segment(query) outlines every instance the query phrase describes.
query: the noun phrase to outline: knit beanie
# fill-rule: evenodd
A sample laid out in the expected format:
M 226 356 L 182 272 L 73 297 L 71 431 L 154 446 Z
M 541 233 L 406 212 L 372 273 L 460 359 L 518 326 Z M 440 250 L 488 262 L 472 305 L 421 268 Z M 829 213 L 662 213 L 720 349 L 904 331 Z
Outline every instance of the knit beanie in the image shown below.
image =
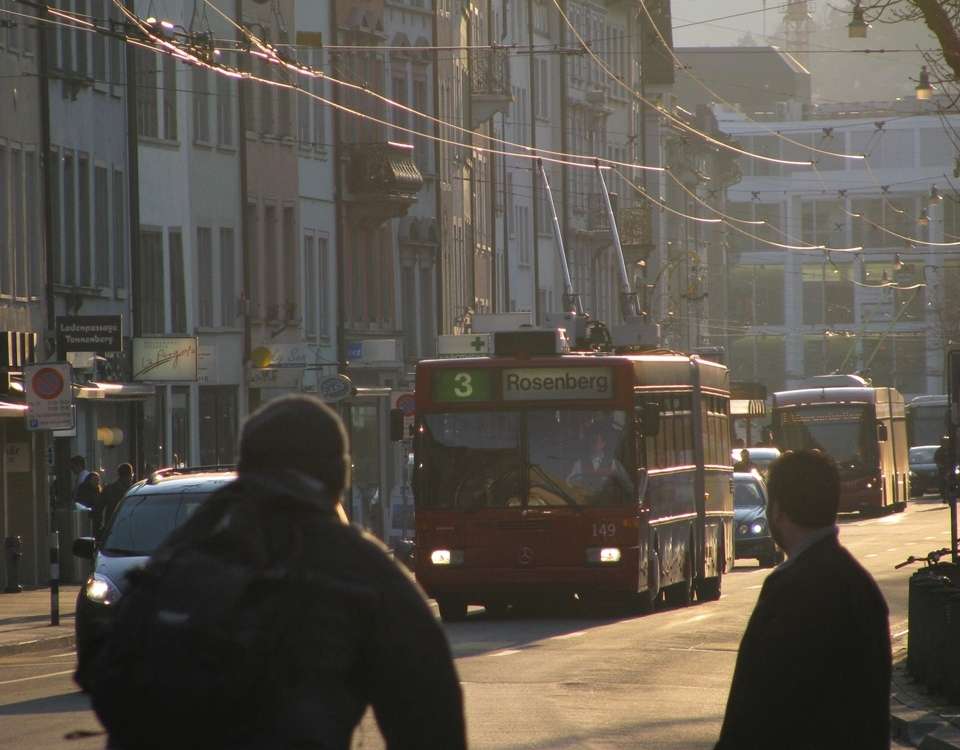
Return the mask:
M 349 479 L 350 457 L 348 451 L 348 438 L 342 421 L 336 413 L 317 398 L 305 395 L 290 395 L 270 401 L 251 414 L 244 424 L 240 440 L 238 473 L 274 473 L 290 469 L 302 472 L 323 482 L 333 497 L 340 497 Z

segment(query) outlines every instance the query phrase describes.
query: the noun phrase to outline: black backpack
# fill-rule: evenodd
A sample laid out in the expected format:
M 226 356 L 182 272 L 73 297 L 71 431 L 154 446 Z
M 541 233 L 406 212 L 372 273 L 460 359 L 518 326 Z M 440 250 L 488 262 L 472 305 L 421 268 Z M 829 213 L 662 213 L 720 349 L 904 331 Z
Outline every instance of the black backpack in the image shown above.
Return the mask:
M 286 568 L 286 559 L 263 566 L 263 557 L 252 553 L 264 541 L 262 519 L 255 513 L 239 513 L 244 520 L 225 534 L 200 534 L 200 538 L 166 547 L 144 568 L 131 574 L 129 591 L 117 602 L 111 631 L 93 665 L 90 689 L 93 708 L 109 735 L 113 746 L 127 750 L 274 747 L 283 746 L 277 719 L 282 713 L 280 702 L 305 678 L 306 669 L 315 669 L 318 659 L 339 659 L 342 649 L 316 638 L 317 620 L 309 611 L 324 608 L 327 618 L 335 617 L 334 631 L 342 631 L 342 620 L 356 621 L 348 611 L 359 596 L 329 577 Z M 249 562 L 242 554 L 247 551 L 262 564 Z M 314 657 L 305 662 L 304 649 Z

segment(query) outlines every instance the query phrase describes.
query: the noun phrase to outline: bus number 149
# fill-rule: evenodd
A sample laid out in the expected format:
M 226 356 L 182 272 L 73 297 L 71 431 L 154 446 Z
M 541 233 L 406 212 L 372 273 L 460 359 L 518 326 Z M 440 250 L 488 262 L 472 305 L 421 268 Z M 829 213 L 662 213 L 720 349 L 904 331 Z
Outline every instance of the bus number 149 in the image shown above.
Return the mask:
M 602 523 L 594 523 L 592 527 L 594 537 L 600 536 L 605 538 L 615 536 L 616 532 L 616 525 L 613 523 Z

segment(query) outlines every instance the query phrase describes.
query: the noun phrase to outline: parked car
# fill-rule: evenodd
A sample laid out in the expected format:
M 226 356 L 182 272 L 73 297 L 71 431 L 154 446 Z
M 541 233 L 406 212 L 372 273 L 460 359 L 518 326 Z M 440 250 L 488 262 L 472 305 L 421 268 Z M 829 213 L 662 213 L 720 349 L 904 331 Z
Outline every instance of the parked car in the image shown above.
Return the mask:
M 909 450 L 909 463 L 911 496 L 918 497 L 933 491 L 940 492 L 940 479 L 938 467 L 934 459 L 934 455 L 939 446 L 936 445 L 913 446 Z
M 754 446 L 745 449 L 749 452 L 751 462 L 764 478 L 766 478 L 772 461 L 779 457 L 781 453 L 778 448 L 765 446 L 764 447 Z M 731 456 L 734 464 L 740 460 L 741 452 L 744 448 L 735 448 L 731 450 Z
M 734 490 L 735 559 L 757 558 L 761 567 L 771 567 L 783 561 L 785 553 L 776 546 L 771 536 L 766 516 L 767 498 L 766 484 L 757 470 L 749 472 L 735 472 L 733 476 Z
M 78 594 L 75 619 L 78 682 L 84 688 L 88 688 L 87 673 L 109 627 L 113 607 L 128 588 L 127 573 L 143 565 L 167 535 L 180 525 L 213 493 L 237 476 L 232 471 L 201 469 L 165 469 L 153 473 L 150 478 L 135 484 L 129 489 L 115 511 L 99 545 L 91 536 L 74 540 L 73 555 L 93 561 L 93 571 Z

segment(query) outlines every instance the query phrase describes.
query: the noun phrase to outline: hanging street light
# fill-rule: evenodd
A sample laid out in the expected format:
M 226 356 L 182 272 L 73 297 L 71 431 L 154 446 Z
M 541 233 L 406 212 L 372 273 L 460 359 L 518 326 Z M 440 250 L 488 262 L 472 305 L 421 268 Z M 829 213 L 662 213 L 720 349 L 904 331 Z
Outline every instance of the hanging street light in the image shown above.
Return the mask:
M 922 209 L 919 217 L 917 220 L 917 224 L 921 226 L 928 226 L 930 222 L 929 215 L 927 209 Z
M 928 205 L 933 206 L 937 205 L 941 200 L 942 202 L 943 196 L 939 192 L 938 188 L 935 185 L 931 187 L 930 194 L 928 200 Z
M 919 76 L 919 82 L 915 89 L 916 97 L 917 101 L 928 101 L 932 96 L 933 92 L 933 88 L 930 82 L 929 74 L 926 65 L 923 65 Z
M 860 4 L 860 0 L 857 1 L 852 11 L 852 17 L 848 27 L 848 38 L 866 38 L 869 27 L 864 18 L 864 12 Z

